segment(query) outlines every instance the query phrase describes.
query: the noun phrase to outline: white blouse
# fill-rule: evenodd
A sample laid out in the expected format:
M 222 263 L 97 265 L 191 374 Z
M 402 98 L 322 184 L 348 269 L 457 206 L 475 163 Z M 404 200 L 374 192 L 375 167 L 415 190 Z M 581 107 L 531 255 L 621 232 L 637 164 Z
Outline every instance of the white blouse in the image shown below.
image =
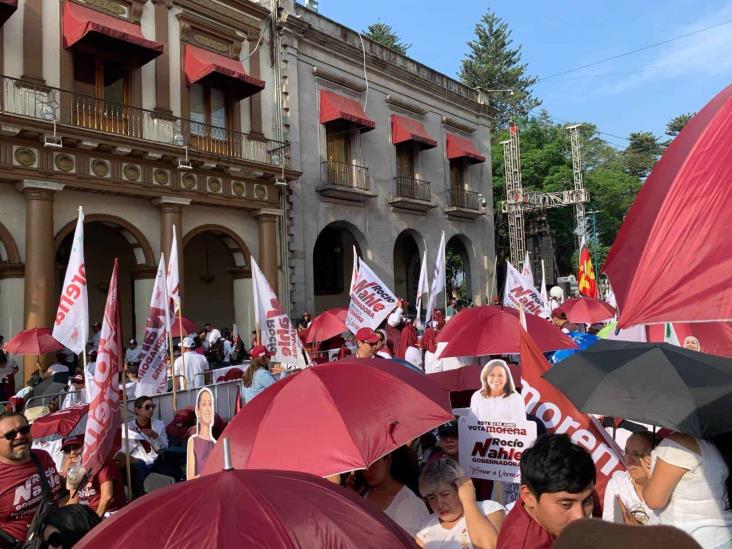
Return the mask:
M 476 391 L 471 397 L 470 410 L 480 421 L 491 421 L 526 422 L 526 417 L 525 404 L 523 398 L 519 393 L 515 392 L 507 397 L 484 397 L 480 391 Z
M 448 529 L 442 526 L 437 515 L 433 514 L 428 517 L 416 536 L 419 540 L 423 542 L 425 549 L 474 549 L 469 537 L 466 520 L 464 515 L 458 520 L 452 528 Z M 478 502 L 479 507 L 482 511 L 485 517 L 497 511 L 505 511 L 505 507 L 498 503 L 490 500 Z

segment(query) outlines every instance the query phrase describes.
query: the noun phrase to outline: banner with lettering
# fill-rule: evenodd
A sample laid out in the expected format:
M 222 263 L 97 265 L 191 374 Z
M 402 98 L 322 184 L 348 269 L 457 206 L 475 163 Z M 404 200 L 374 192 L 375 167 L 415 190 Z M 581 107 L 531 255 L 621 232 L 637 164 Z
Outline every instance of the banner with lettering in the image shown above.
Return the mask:
M 142 342 L 142 349 L 138 374 L 141 394 L 148 395 L 160 394 L 167 391 L 167 376 L 166 357 L 168 349 L 168 338 L 166 327 L 172 325 L 173 318 L 169 309 L 164 254 L 162 254 L 156 276 L 146 325 Z
M 52 333 L 53 337 L 75 353 L 81 355 L 87 342 L 89 327 L 87 288 L 87 281 L 85 272 L 84 249 L 84 214 L 81 205 L 78 210 L 78 219 L 72 242 L 71 250 Z
M 364 260 L 360 260 L 357 278 L 351 292 L 351 299 L 345 325 L 354 335 L 360 328 L 367 327 L 375 330 L 397 305 L 397 298 L 392 292 L 367 265 Z
M 123 361 L 123 351 L 118 291 L 118 259 L 115 260 L 105 307 L 93 380 L 95 396 L 89 405 L 82 455 L 82 466 L 90 478 L 100 470 L 108 458 L 113 448 L 115 436 L 120 425 L 120 394 L 118 381 Z
M 255 321 L 260 331 L 260 342 L 267 347 L 272 356 L 272 361 L 303 368 L 307 366 L 300 338 L 287 313 L 275 294 L 255 260 L 251 258 L 251 263 L 253 290 L 255 307 Z
M 518 309 L 521 305 L 526 312 L 541 317 L 545 309 L 545 305 L 540 292 L 533 285 L 533 280 L 530 281 L 523 276 L 511 263 L 507 261 L 507 271 L 503 302 L 504 306 Z

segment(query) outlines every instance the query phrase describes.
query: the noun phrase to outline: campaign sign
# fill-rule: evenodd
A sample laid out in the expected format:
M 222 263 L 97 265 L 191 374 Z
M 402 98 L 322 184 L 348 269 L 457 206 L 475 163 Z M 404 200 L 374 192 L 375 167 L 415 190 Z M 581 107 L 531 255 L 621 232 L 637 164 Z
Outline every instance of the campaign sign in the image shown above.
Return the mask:
M 497 421 L 480 421 L 472 413 L 459 418 L 459 445 L 460 465 L 469 477 L 512 483 L 520 483 L 520 461 L 522 453 L 531 446 L 536 437 L 536 425 L 532 422 L 513 423 Z
M 351 299 L 345 325 L 354 335 L 361 327 L 368 327 L 375 330 L 397 305 L 397 298 L 393 293 L 366 264 L 362 259 L 359 263 L 359 270 L 351 290 Z

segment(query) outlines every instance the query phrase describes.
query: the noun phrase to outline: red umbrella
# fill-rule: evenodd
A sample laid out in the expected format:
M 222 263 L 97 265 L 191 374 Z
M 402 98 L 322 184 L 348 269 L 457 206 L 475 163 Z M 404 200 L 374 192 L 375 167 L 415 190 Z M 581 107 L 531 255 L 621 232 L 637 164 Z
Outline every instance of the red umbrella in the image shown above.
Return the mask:
M 230 439 L 232 462 L 237 469 L 272 469 L 308 472 L 323 477 L 364 468 L 393 450 L 441 424 L 453 419 L 448 393 L 424 376 L 392 361 L 381 359 L 351 359 L 312 367 L 290 376 L 270 387 L 245 405 L 229 424 L 222 435 Z M 203 474 L 216 473 L 223 458 L 223 448 L 220 440 L 213 449 Z
M 732 247 L 729 243 L 729 229 L 732 225 L 732 142 L 732 84 L 721 92 L 690 120 L 666 150 L 641 188 L 620 229 L 602 269 L 609 277 L 620 310 L 619 327 L 664 322 L 690 322 L 732 320 L 732 286 L 729 282 Z
M 83 434 L 85 429 L 87 417 L 89 409 L 89 404 L 81 404 L 59 411 L 44 416 L 34 421 L 31 427 L 31 434 L 35 442 L 36 441 L 49 438 L 61 438 L 72 435 Z
M 21 332 L 4 344 L 4 350 L 16 355 L 41 355 L 59 350 L 64 348 L 63 344 L 57 341 L 51 334 L 51 328 L 33 328 Z
M 561 308 L 565 313 L 568 321 L 572 323 L 587 323 L 592 324 L 612 319 L 616 312 L 614 308 L 604 301 L 598 299 L 585 297 L 572 298 L 565 301 Z
M 295 472 L 264 470 L 257 471 L 221 470 L 221 462 L 215 465 L 219 472 L 152 492 L 128 505 L 91 531 L 75 547 L 81 549 L 85 548 L 126 549 L 130 547 L 156 547 L 162 549 L 202 547 L 209 548 L 247 547 L 289 549 L 316 547 L 329 549 L 396 548 L 416 548 L 412 537 L 382 512 L 373 507 L 355 493 L 312 475 Z M 294 447 L 280 451 L 301 451 Z
M 483 367 L 479 364 L 471 364 L 450 370 L 428 374 L 427 377 L 445 390 L 452 392 L 475 390 L 482 388 L 480 377 Z
M 520 346 L 518 310 L 510 308 L 503 309 L 499 307 L 486 305 L 462 310 L 445 325 L 436 338 L 436 342 L 448 342 L 440 357 L 473 357 L 497 354 L 518 354 Z M 563 349 L 577 349 L 574 341 L 548 321 L 527 313 L 526 318 L 528 331 L 541 350 L 545 352 Z
M 308 328 L 307 333 L 304 337 L 304 343 L 312 343 L 326 340 L 339 335 L 349 330 L 345 325 L 345 321 L 348 311 L 348 307 L 336 307 L 328 310 L 315 317 Z
M 174 323 L 171 327 L 171 337 L 185 337 L 190 334 L 197 333 L 198 331 L 196 324 L 192 321 L 184 317 L 182 317 L 183 334 L 181 336 L 180 329 L 180 323 L 177 317 Z

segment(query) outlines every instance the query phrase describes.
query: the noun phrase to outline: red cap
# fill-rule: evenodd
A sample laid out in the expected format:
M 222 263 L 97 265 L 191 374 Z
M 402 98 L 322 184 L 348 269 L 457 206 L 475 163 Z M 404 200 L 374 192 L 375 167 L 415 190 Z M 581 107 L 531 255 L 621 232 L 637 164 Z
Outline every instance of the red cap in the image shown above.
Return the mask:
M 251 358 L 258 358 L 264 356 L 271 357 L 271 354 L 265 346 L 261 345 L 256 345 L 251 349 L 249 353 Z
M 78 435 L 68 436 L 64 438 L 62 444 L 61 449 L 64 450 L 65 448 L 77 445 L 83 445 L 84 441 L 84 437 L 83 433 Z
M 558 307 L 552 311 L 551 316 L 553 318 L 557 318 L 561 319 L 566 320 L 567 318 L 565 311 L 560 307 Z
M 365 327 L 358 330 L 355 335 L 356 341 L 362 341 L 373 344 L 380 342 L 380 336 L 370 328 Z

